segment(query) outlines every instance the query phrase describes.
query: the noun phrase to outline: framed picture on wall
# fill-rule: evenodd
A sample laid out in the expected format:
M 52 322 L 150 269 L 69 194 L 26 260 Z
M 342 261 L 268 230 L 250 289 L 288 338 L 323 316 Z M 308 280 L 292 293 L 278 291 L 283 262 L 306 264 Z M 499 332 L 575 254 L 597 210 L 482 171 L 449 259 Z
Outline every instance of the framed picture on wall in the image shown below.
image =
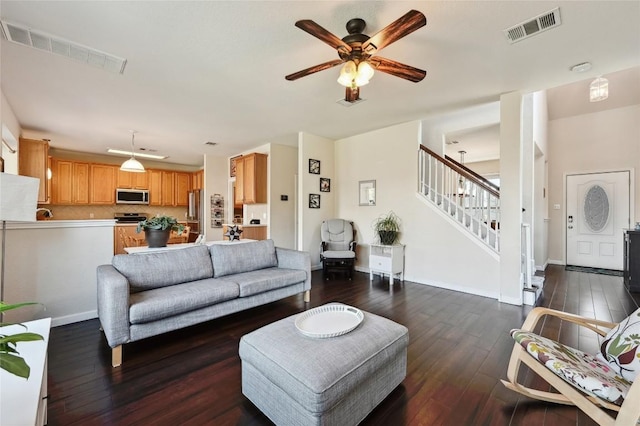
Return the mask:
M 318 209 L 320 208 L 320 194 L 309 194 L 309 208 Z
M 320 191 L 323 192 L 330 192 L 330 179 L 328 178 L 320 178 Z
M 365 181 L 359 181 L 359 206 L 375 206 L 376 202 L 376 180 L 367 180 Z
M 314 174 L 320 174 L 320 160 L 313 159 L 309 159 L 309 173 Z
M 0 159 L 0 172 L 4 172 L 4 160 L 1 156 Z

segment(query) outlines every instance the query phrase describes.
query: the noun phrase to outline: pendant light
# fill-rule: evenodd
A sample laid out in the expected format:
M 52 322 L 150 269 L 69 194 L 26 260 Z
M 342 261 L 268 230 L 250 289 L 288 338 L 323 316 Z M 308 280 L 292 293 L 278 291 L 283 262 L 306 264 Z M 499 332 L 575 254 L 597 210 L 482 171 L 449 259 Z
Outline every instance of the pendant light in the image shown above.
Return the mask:
M 120 170 L 128 172 L 145 172 L 144 166 L 137 160 L 135 158 L 134 139 L 136 131 L 131 131 L 132 135 L 132 139 L 131 146 L 132 144 L 131 154 L 131 158 L 125 161 L 121 166 Z
M 598 77 L 590 83 L 590 102 L 596 102 L 604 100 L 608 98 L 608 92 L 609 94 L 608 85 L 608 79 L 602 77 Z

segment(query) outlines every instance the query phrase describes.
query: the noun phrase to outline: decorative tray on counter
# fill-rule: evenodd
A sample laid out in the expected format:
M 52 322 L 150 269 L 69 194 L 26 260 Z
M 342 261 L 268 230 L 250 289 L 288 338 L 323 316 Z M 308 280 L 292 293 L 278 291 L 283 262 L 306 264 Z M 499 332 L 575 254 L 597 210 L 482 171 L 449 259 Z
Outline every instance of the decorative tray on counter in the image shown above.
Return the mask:
M 296 328 L 303 334 L 309 337 L 316 338 L 327 338 L 339 336 L 348 333 L 356 328 L 364 320 L 364 315 L 361 310 L 344 304 L 329 304 L 312 309 L 301 314 L 296 318 L 295 323 Z

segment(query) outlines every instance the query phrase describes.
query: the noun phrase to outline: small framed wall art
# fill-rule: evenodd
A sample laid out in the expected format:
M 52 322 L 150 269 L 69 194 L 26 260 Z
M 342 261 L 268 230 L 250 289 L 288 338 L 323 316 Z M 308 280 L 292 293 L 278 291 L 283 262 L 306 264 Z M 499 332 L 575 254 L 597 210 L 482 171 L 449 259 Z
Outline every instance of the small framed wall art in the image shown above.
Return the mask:
M 375 206 L 376 202 L 376 180 L 367 180 L 365 181 L 359 181 L 359 206 Z
M 320 178 L 320 191 L 323 192 L 330 192 L 330 179 L 328 178 Z
M 309 208 L 315 209 L 319 209 L 320 207 L 320 194 L 309 194 Z
M 309 173 L 312 174 L 320 174 L 320 160 L 313 159 L 309 159 Z

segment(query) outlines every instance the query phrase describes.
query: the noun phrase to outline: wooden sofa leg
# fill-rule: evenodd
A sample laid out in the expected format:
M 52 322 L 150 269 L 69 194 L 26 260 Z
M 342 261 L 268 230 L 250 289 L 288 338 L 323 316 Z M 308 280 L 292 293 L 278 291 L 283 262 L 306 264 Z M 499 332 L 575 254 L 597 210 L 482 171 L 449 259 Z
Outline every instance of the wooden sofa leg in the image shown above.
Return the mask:
M 119 346 L 112 348 L 112 367 L 118 367 L 121 365 L 122 361 L 122 345 L 119 345 Z
M 306 303 L 310 302 L 310 290 L 308 290 L 304 292 L 304 302 L 306 302 Z

